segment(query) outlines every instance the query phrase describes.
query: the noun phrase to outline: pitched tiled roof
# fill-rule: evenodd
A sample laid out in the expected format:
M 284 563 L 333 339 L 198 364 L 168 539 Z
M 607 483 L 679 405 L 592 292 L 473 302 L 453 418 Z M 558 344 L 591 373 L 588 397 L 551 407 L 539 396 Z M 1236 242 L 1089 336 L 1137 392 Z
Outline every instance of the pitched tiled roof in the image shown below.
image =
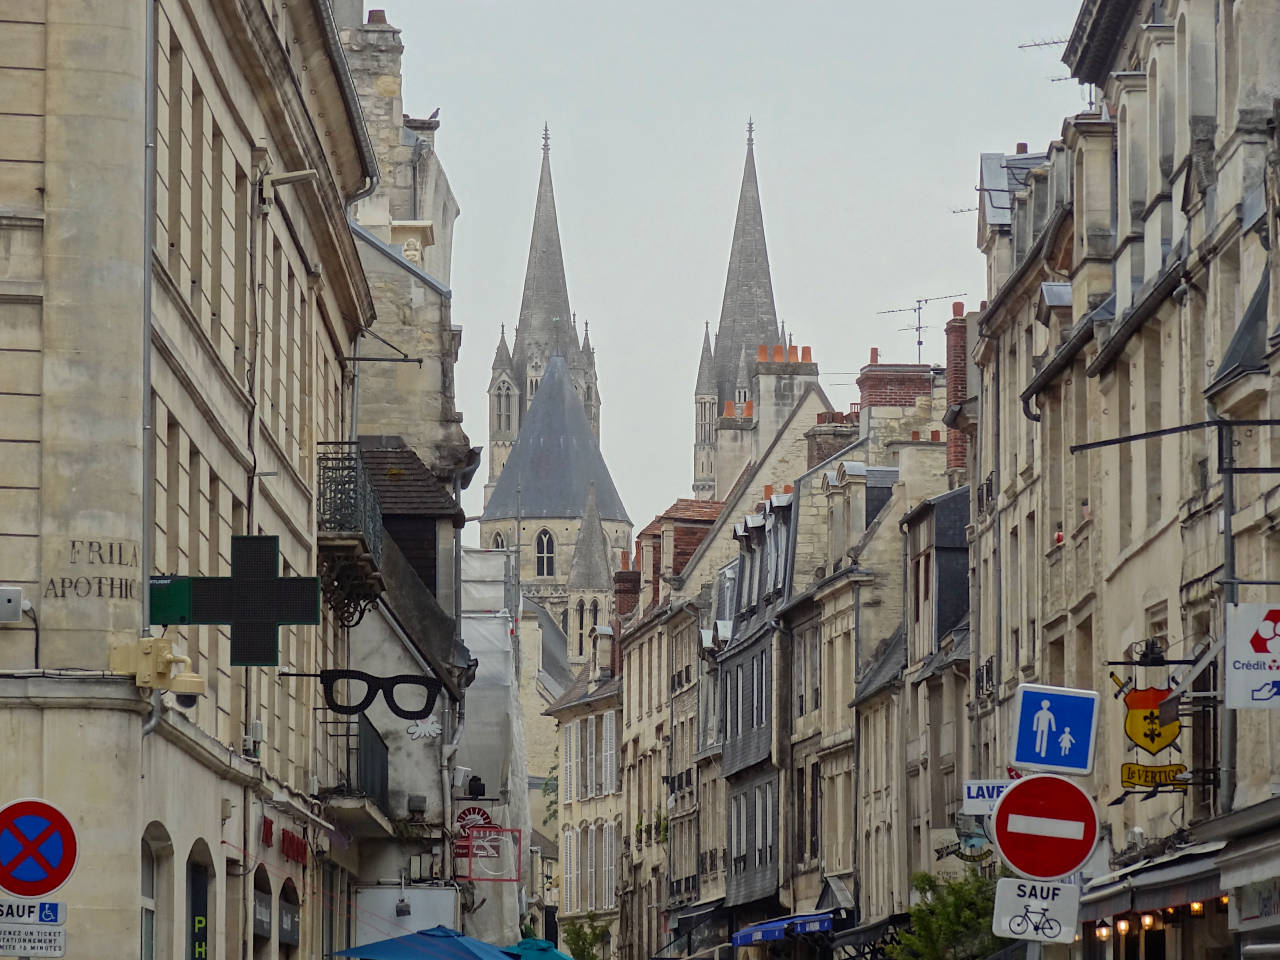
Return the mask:
M 389 516 L 406 515 L 453 517 L 455 526 L 461 527 L 465 520 L 464 514 L 444 484 L 433 475 L 422 461 L 401 437 L 372 435 L 359 437 L 360 454 L 378 498 L 382 513 Z

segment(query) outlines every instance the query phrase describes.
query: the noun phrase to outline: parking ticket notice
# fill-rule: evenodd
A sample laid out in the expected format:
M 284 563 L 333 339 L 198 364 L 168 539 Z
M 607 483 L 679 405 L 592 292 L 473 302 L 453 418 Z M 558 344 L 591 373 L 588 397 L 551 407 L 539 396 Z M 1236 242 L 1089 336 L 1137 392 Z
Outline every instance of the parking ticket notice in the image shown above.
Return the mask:
M 41 957 L 64 957 L 66 949 L 66 928 L 59 926 L 40 926 L 0 923 L 0 956 Z

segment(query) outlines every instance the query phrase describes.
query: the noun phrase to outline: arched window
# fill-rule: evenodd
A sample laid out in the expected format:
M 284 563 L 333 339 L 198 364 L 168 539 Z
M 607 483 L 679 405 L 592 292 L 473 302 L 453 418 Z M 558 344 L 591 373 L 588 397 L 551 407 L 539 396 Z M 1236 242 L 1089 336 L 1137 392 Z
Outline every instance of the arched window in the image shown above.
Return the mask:
M 538 577 L 550 577 L 555 575 L 555 554 L 554 542 L 550 531 L 544 528 L 538 534 L 536 540 L 536 572 Z
M 599 604 L 597 600 L 593 600 L 591 604 L 591 625 L 594 627 L 599 625 Z
M 496 550 L 500 550 L 505 549 L 505 539 L 501 531 L 494 534 L 492 546 Z
M 567 608 L 561 612 L 561 628 L 567 639 L 568 631 L 568 610 Z
M 512 427 L 512 407 L 511 388 L 509 384 L 504 383 L 499 386 L 497 397 L 498 429 L 502 431 L 510 431 Z
M 156 866 L 154 853 L 149 843 L 144 839 L 141 844 L 141 947 L 140 954 L 141 960 L 155 960 L 156 894 Z
M 584 653 L 585 619 L 585 604 L 583 600 L 579 600 L 576 608 L 577 612 L 577 634 L 578 656 L 582 657 Z

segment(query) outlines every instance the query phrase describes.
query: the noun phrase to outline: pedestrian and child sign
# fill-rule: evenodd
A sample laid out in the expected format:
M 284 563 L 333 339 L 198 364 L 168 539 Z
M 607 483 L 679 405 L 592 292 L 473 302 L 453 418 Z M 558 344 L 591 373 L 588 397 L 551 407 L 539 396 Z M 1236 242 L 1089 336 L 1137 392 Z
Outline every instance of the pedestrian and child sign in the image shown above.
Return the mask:
M 1093 767 L 1097 733 L 1099 696 L 1096 691 L 1071 689 L 1032 684 L 1021 684 L 1015 693 L 1012 739 L 1014 746 L 1013 765 L 1028 770 L 1063 773 L 1080 776 L 1088 775 Z

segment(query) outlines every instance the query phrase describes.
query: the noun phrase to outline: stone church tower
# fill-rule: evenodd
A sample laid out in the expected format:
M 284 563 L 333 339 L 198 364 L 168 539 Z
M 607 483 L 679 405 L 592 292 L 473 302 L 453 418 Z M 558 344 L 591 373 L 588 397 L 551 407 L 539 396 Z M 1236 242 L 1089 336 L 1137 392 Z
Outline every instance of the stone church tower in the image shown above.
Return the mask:
M 489 474 L 480 526 L 482 546 L 495 549 L 519 548 L 521 592 L 549 612 L 566 636 L 570 662 L 589 655 L 584 643 L 592 625 L 608 623 L 612 615 L 612 574 L 622 553 L 630 549 L 632 527 L 599 448 L 600 403 L 594 354 L 585 325 L 581 342 L 570 310 L 550 169 L 548 132 L 544 129 L 542 163 L 520 314 L 511 346 L 503 330 L 494 356 L 490 386 Z
M 544 127 L 541 167 L 529 253 L 520 311 L 512 345 L 508 346 L 504 326 L 495 352 L 489 388 L 489 471 L 484 493 L 486 505 L 500 477 L 524 419 L 553 356 L 564 357 L 572 388 L 581 400 L 594 437 L 599 440 L 600 405 L 594 354 L 585 324 L 581 343 L 569 302 L 556 211 L 549 156 L 549 131 Z
M 699 499 L 723 499 L 740 474 L 770 443 L 808 384 L 817 384 L 817 369 L 806 346 L 802 352 L 786 344 L 779 331 L 771 280 L 754 155 L 753 127 L 749 122 L 746 155 L 720 317 L 713 348 L 709 329 L 705 330 L 695 388 L 694 496 Z

